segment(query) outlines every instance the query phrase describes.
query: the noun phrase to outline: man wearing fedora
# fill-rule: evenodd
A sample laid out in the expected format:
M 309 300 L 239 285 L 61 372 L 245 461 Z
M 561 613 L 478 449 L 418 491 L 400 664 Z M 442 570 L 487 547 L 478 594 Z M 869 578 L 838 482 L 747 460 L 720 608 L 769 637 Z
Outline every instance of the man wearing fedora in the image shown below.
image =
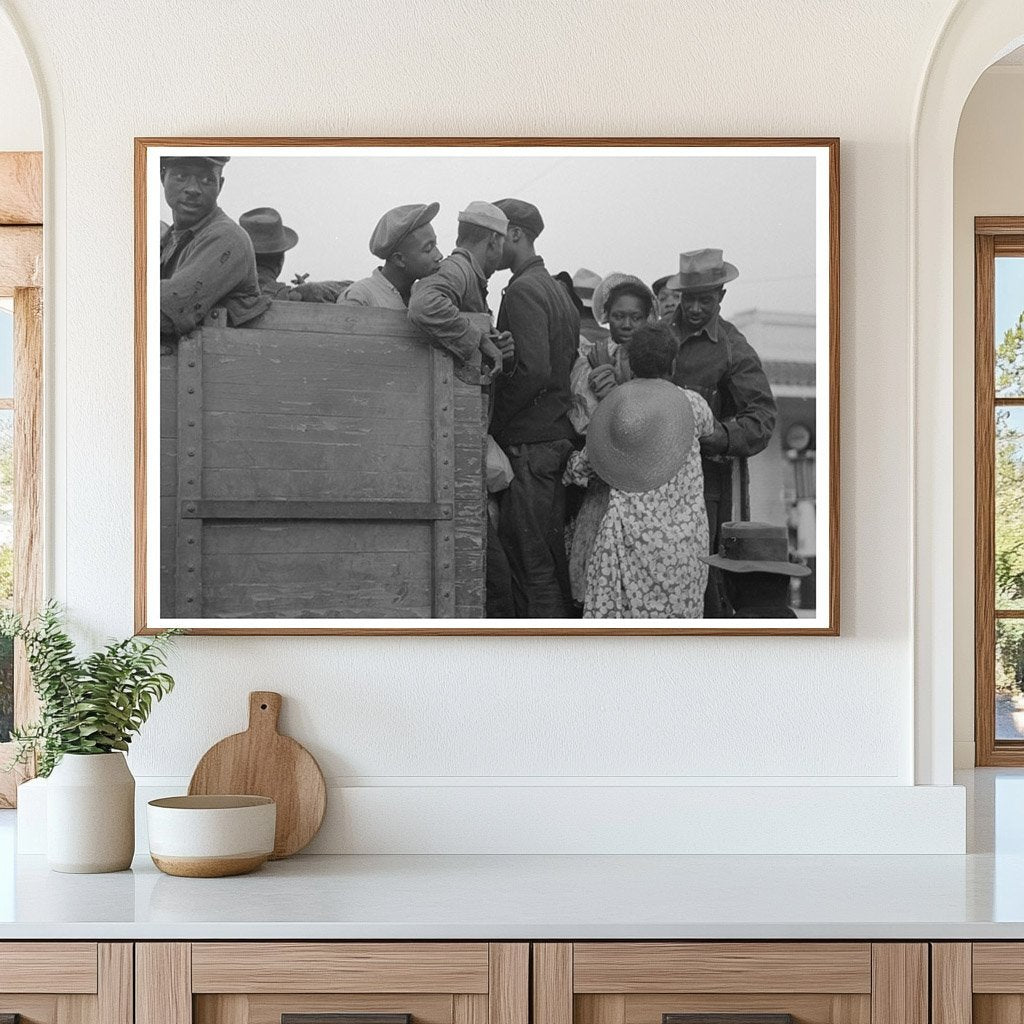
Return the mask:
M 534 245 L 545 224 L 536 206 L 519 199 L 502 199 L 493 204 L 509 218 L 501 263 L 513 273 L 504 291 L 497 319 L 498 331 L 509 332 L 515 340 L 514 361 L 495 381 L 491 434 L 509 458 L 514 476 L 501 495 L 498 536 L 510 568 L 514 614 L 520 618 L 561 618 L 568 615 L 571 600 L 564 533 L 566 489 L 561 477 L 576 435 L 568 414 L 571 403 L 569 378 L 579 340 L 580 317 L 564 287 L 550 275 Z
M 244 324 L 263 314 L 270 303 L 259 291 L 253 247 L 248 234 L 221 210 L 217 201 L 224 182 L 223 169 L 230 158 L 226 156 L 189 155 L 162 158 L 160 170 L 165 199 L 172 214 L 171 227 L 161 238 L 160 261 L 161 295 L 160 306 L 161 335 L 180 336 L 195 331 L 215 306 L 225 307 L 229 324 L 233 326 Z
M 338 301 L 345 304 L 406 310 L 412 288 L 416 281 L 435 272 L 443 260 L 431 222 L 439 210 L 439 203 L 407 204 L 388 210 L 377 223 L 369 241 L 370 253 L 385 262 L 368 277 L 352 283 Z
M 239 219 L 239 224 L 248 234 L 252 241 L 256 259 L 257 273 L 261 293 L 271 299 L 278 301 L 300 301 L 330 303 L 336 302 L 342 289 L 341 282 L 324 281 L 318 282 L 308 282 L 303 279 L 300 283 L 289 285 L 278 280 L 282 270 L 286 253 L 298 243 L 298 234 L 291 228 L 284 225 L 280 214 L 277 210 L 266 206 L 244 212 Z
M 788 534 L 786 527 L 758 522 L 729 522 L 722 525 L 718 554 L 700 556 L 708 565 L 721 571 L 729 607 L 727 613 L 736 618 L 797 618 L 789 603 L 790 580 L 810 575 L 810 567 L 790 560 Z
M 719 315 L 726 284 L 739 276 L 738 268 L 723 260 L 723 250 L 703 249 L 680 254 L 679 273 L 668 281 L 666 287 L 680 292 L 680 305 L 666 320 L 679 346 L 673 383 L 700 394 L 707 402 L 715 419 L 713 432 L 701 440 L 705 501 L 708 513 L 710 552 L 717 551 L 722 524 L 732 519 L 733 458 L 754 456 L 767 448 L 776 422 L 776 404 L 760 359 L 742 334 Z M 720 618 L 727 612 L 719 573 L 712 571 L 705 597 L 705 618 Z

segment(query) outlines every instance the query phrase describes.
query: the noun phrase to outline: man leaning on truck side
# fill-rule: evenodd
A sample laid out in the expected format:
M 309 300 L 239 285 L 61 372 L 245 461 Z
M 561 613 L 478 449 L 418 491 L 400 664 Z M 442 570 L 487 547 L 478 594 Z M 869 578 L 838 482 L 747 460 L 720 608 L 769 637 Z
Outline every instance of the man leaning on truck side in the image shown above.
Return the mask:
M 230 158 L 226 156 L 189 155 L 161 158 L 161 180 L 172 217 L 171 229 L 162 238 L 160 258 L 161 296 L 161 335 L 180 336 L 196 330 L 212 309 L 218 306 L 225 306 L 229 325 L 240 326 L 263 314 L 271 301 L 260 293 L 253 246 L 248 234 L 219 208 L 217 201 L 223 185 L 223 168 Z

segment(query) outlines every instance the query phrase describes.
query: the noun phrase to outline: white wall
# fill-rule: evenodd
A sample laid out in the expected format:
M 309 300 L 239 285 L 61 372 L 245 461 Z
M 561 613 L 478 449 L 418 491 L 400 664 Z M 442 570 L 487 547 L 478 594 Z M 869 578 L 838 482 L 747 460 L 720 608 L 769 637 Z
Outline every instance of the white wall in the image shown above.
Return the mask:
M 43 136 L 37 91 L 25 50 L 7 19 L 0 15 L 0 151 L 37 151 L 43 149 Z
M 328 777 L 365 797 L 405 787 L 426 806 L 440 793 L 457 804 L 459 787 L 514 783 L 529 787 L 634 782 L 685 786 L 909 787 L 914 780 L 914 652 L 912 626 L 912 374 L 909 156 L 917 90 L 948 6 L 945 0 L 824 5 L 812 0 L 758 4 L 725 0 L 695 19 L 678 0 L 553 5 L 516 0 L 498 6 L 457 1 L 313 3 L 286 12 L 268 0 L 214 5 L 20 1 L 6 3 L 42 68 L 54 134 L 48 193 L 52 591 L 67 604 L 85 639 L 128 633 L 132 627 L 132 137 L 138 135 L 836 135 L 842 137 L 842 638 L 481 639 L 195 638 L 180 640 L 172 666 L 179 685 L 134 746 L 131 763 L 137 775 L 178 782 L 213 739 L 240 727 L 248 689 L 277 688 L 287 695 L 285 727 L 312 748 Z M 895 843 L 880 789 L 861 813 Z M 954 800 L 934 809 L 955 846 L 961 811 Z M 832 790 L 833 804 L 858 790 Z
M 1020 172 L 1024 164 L 1024 65 L 1008 65 L 989 69 L 979 78 L 964 108 L 957 137 L 954 170 L 955 204 L 954 237 L 954 415 L 955 578 L 963 583 L 954 592 L 954 691 L 956 764 L 960 768 L 974 765 L 974 659 L 975 655 L 973 575 L 974 567 L 974 217 L 990 215 L 1024 216 L 1024 181 Z

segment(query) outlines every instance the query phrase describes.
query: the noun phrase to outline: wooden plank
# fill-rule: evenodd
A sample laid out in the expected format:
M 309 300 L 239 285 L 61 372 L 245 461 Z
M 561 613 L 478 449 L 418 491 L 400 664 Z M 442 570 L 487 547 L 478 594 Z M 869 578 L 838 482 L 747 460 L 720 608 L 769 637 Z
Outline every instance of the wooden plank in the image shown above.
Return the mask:
M 61 997 L 51 993 L 43 994 L 28 994 L 24 993 L 10 994 L 0 993 L 0 1024 L 20 1024 L 56 1024 L 58 1017 L 58 1002 Z
M 931 943 L 931 1024 L 972 1024 L 972 948 L 970 943 Z
M 191 947 L 189 943 L 171 942 L 143 942 L 135 944 L 135 1024 L 192 1024 Z
M 300 1014 L 326 1015 L 332 1013 L 370 1014 L 381 1012 L 412 1015 L 414 1024 L 452 1024 L 453 1018 L 452 996 L 448 994 L 394 994 L 373 992 L 345 994 L 258 994 L 247 996 L 197 996 L 197 1024 L 222 1024 L 212 1020 L 207 1021 L 208 1014 L 200 1010 L 209 1000 L 215 1003 L 223 1000 L 244 999 L 247 1005 L 247 1013 L 242 1024 L 281 1024 L 282 1014 Z M 456 996 L 465 999 L 483 999 L 486 1005 L 486 996 Z M 484 1018 L 479 1024 L 488 1024 Z
M 195 993 L 384 992 L 395 993 L 488 992 L 488 956 L 486 943 L 439 942 L 377 943 L 222 943 L 194 943 L 192 949 L 192 985 Z
M 972 965 L 972 988 L 974 993 L 1024 993 L 1024 943 L 1014 942 L 978 942 L 973 944 Z
M 574 947 L 574 992 L 585 993 L 705 992 L 796 992 L 871 993 L 871 946 L 866 943 L 662 943 L 632 942 L 628 943 L 576 943 Z
M 12 297 L 17 288 L 41 288 L 43 284 L 43 239 L 41 227 L 1 226 L 0 231 L 0 297 Z
M 994 236 L 1001 235 L 1011 235 L 1024 236 L 1024 218 L 1017 216 L 977 216 L 975 220 L 975 233 Z
M 483 468 L 486 433 L 486 398 L 477 387 L 457 381 L 455 385 L 455 541 L 456 618 L 478 618 L 484 616 L 486 531 L 485 488 Z
M 573 1024 L 573 948 L 571 943 L 533 943 L 533 1007 L 532 1024 Z
M 56 1001 L 56 1024 L 98 1024 L 97 1017 L 97 1001 L 94 996 L 71 995 L 61 994 Z
M 36 993 L 93 994 L 97 993 L 97 944 L 93 942 L 3 942 L 0 960 L 0 993 Z
M 197 501 L 202 495 L 203 451 L 203 359 L 199 331 L 178 339 L 178 392 L 177 397 L 178 419 L 178 502 Z M 176 557 L 175 615 L 187 618 L 202 618 L 205 593 L 202 559 L 202 523 L 195 520 L 183 520 L 179 514 L 176 518 Z
M 871 945 L 872 965 L 872 1003 L 871 1024 L 929 1024 L 929 967 L 928 946 L 923 943 L 875 943 Z
M 161 501 L 159 537 L 160 549 L 160 605 L 158 616 L 171 618 L 176 615 L 175 602 L 177 549 L 178 435 L 177 390 L 177 343 L 160 343 L 160 369 L 159 406 L 161 446 Z M 142 464 L 136 466 L 136 546 L 136 580 L 137 630 L 140 625 L 145 594 L 140 590 L 145 582 L 146 528 L 145 495 L 146 491 L 145 452 L 136 447 L 136 460 L 142 459 Z M 145 444 L 145 390 L 136 396 L 136 445 Z
M 99 1024 L 134 1024 L 134 951 L 131 942 L 99 943 L 98 948 L 98 993 L 96 1018 Z
M 625 996 L 610 994 L 603 995 L 583 994 L 574 996 L 574 1014 L 576 1024 L 624 1024 L 625 1016 Z
M 256 520 L 391 521 L 414 521 L 451 520 L 454 515 L 453 505 L 433 502 L 385 501 L 350 502 L 274 500 L 204 500 L 181 503 L 180 517 L 210 520 Z
M 250 1017 L 249 997 L 244 994 L 226 994 L 224 995 L 215 995 L 195 996 L 193 1002 L 193 1024 L 248 1024 Z M 274 1019 L 273 1024 L 280 1024 L 280 1007 Z
M 450 507 L 454 497 L 455 465 L 455 427 L 454 376 L 451 359 L 437 348 L 431 350 L 430 366 L 432 385 L 432 444 L 433 478 L 432 493 L 434 500 Z M 432 612 L 435 617 L 453 617 L 456 608 L 455 547 L 455 528 L 450 516 L 435 523 L 433 531 L 433 605 Z
M 0 225 L 41 225 L 43 221 L 43 161 L 41 152 L 25 151 L 15 152 L 0 152 Z
M 452 996 L 452 1018 L 453 1024 L 488 1024 L 488 998 L 486 994 L 465 994 L 459 993 Z
M 378 501 L 429 501 L 429 453 L 423 449 L 415 452 L 391 452 L 371 465 L 362 460 L 338 461 L 336 466 L 328 470 L 306 470 L 295 468 L 246 468 L 206 470 L 203 475 L 204 497 L 211 500 L 233 500 L 266 497 L 279 500 Z
M 530 959 L 528 943 L 490 943 L 489 948 L 489 965 L 488 1014 L 489 1024 L 529 1024 Z
M 42 428 L 43 320 L 42 291 L 36 288 L 18 288 L 14 296 L 14 345 L 13 349 L 14 393 L 17 410 L 14 420 L 14 563 L 13 606 L 23 620 L 30 620 L 41 610 L 43 599 L 42 476 Z M 16 646 L 14 682 L 14 721 L 19 727 L 38 719 L 40 702 L 33 688 L 23 644 L 19 641 Z
M 714 1017 L 720 1015 L 740 1015 L 754 1017 L 769 1015 L 780 1017 L 790 1015 L 801 1024 L 870 1024 L 870 994 L 845 995 L 796 993 L 717 994 L 699 993 L 654 993 L 625 996 L 624 1024 L 662 1024 L 662 1015 L 681 1013 Z

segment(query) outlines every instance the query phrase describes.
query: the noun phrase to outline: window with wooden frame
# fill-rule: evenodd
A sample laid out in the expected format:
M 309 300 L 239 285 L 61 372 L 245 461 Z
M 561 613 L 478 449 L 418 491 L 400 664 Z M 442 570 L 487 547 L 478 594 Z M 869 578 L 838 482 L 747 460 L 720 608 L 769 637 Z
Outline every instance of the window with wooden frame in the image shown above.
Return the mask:
M 979 766 L 1024 765 L 1024 217 L 978 217 L 975 222 L 976 256 L 976 420 L 975 424 L 976 522 L 976 762 Z
M 0 153 L 0 606 L 12 607 L 25 618 L 34 615 L 40 607 L 42 588 L 41 516 L 42 276 L 42 161 L 40 153 Z M 6 767 L 14 756 L 14 746 L 9 741 L 11 729 L 34 719 L 37 708 L 23 651 L 0 643 L 0 768 Z M 17 785 L 29 772 L 0 772 L 0 806 L 15 806 Z

